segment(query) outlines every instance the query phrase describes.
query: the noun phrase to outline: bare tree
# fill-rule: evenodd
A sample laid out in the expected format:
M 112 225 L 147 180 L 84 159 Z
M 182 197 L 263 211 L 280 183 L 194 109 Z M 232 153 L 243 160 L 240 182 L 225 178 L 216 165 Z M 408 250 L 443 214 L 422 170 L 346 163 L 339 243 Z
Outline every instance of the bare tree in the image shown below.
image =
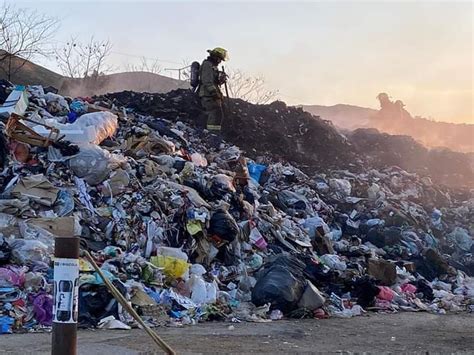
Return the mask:
M 4 3 L 0 9 L 0 47 L 1 51 L 0 56 L 0 66 L 7 76 L 9 81 L 13 75 L 19 72 L 26 62 L 40 56 L 49 56 L 48 46 L 60 22 L 56 19 L 29 9 L 21 9 Z
M 228 83 L 229 95 L 234 98 L 238 98 L 257 104 L 265 104 L 276 99 L 279 92 L 276 90 L 270 90 L 266 88 L 266 82 L 264 76 L 251 76 L 237 69 L 235 70 L 230 70 L 228 74 Z
M 97 40 L 92 36 L 87 43 L 83 43 L 77 40 L 77 37 L 71 37 L 69 41 L 63 46 L 55 49 L 56 61 L 63 74 L 73 78 L 82 78 L 95 77 L 102 75 L 111 71 L 114 68 L 108 64 L 107 61 L 112 49 L 112 43 L 108 40 Z
M 93 64 L 93 75 L 102 75 L 109 72 L 113 70 L 113 66 L 107 63 L 106 61 L 110 54 L 113 46 L 110 40 L 102 41 L 94 41 L 92 36 L 90 41 L 89 46 L 92 50 Z
M 72 37 L 62 48 L 56 48 L 55 53 L 56 61 L 61 72 L 65 75 L 72 78 L 78 78 L 82 76 L 82 57 L 79 53 L 77 46 L 77 41 L 76 37 Z
M 141 57 L 140 62 L 141 63 L 135 64 L 129 64 L 126 66 L 126 70 L 132 72 L 147 72 L 151 73 L 158 74 L 162 72 L 162 68 L 160 64 L 159 63 L 158 59 L 150 59 L 145 57 Z

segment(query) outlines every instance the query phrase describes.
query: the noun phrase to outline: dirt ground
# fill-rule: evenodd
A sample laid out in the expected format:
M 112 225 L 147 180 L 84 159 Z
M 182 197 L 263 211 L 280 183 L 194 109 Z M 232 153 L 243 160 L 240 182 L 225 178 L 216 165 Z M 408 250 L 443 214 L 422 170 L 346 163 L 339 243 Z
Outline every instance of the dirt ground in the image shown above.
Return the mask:
M 438 316 L 424 313 L 399 313 L 390 315 L 376 314 L 348 319 L 310 320 L 286 320 L 267 323 L 207 323 L 181 328 L 156 328 L 157 333 L 180 354 L 215 353 L 302 353 L 313 352 L 347 354 L 366 352 L 377 354 L 384 353 L 463 353 L 470 354 L 474 353 L 474 314 L 467 314 Z M 138 329 L 128 331 L 99 330 L 95 331 L 79 331 L 78 353 L 90 355 L 123 354 L 148 354 L 159 352 L 145 332 Z M 31 353 L 36 354 L 50 353 L 51 334 L 33 334 L 0 335 L 0 353 L 15 354 Z

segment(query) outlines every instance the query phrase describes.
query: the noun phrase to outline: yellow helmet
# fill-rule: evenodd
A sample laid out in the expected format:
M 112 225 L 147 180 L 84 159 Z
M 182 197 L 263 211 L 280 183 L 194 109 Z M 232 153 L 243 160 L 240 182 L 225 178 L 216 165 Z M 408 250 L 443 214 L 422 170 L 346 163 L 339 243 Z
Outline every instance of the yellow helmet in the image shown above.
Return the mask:
M 221 60 L 225 61 L 229 59 L 227 50 L 223 48 L 219 47 L 217 47 L 211 50 L 207 50 L 210 55 L 213 55 L 221 59 Z

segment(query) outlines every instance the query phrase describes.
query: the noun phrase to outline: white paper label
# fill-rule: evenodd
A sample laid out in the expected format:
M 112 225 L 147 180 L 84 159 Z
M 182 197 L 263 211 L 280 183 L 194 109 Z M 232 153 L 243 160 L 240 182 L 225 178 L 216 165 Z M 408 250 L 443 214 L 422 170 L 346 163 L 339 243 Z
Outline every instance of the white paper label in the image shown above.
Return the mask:
M 78 259 L 57 258 L 54 261 L 54 294 L 53 317 L 53 322 L 58 323 L 77 323 L 78 307 L 78 290 L 79 268 L 79 263 Z

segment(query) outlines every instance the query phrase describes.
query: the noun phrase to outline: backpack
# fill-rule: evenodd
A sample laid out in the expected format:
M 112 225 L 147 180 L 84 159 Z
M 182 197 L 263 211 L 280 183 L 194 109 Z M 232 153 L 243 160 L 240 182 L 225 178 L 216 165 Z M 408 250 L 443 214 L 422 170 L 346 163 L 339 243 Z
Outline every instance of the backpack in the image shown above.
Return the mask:
M 192 88 L 193 92 L 196 92 L 198 88 L 200 80 L 200 64 L 196 61 L 191 64 L 190 73 L 190 84 Z

